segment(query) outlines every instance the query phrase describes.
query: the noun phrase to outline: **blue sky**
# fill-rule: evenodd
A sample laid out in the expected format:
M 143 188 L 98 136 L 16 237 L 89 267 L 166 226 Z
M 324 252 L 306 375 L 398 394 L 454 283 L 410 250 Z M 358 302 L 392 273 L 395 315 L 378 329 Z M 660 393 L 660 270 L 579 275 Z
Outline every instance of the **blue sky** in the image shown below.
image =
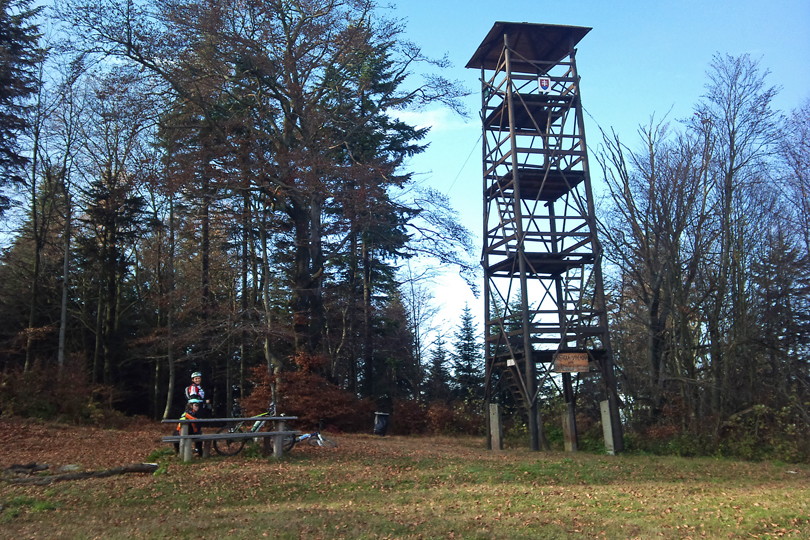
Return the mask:
M 636 129 L 653 115 L 675 121 L 688 116 L 703 93 L 708 65 L 715 53 L 737 55 L 748 53 L 770 72 L 769 83 L 782 89 L 773 105 L 786 113 L 810 99 L 810 0 L 660 1 L 619 0 L 519 1 L 484 2 L 479 0 L 395 0 L 394 14 L 407 20 L 406 37 L 419 45 L 431 57 L 447 56 L 455 67 L 443 73 L 449 78 L 460 81 L 473 92 L 466 100 L 471 116 L 466 120 L 436 107 L 407 117 L 413 123 L 432 126 L 428 150 L 410 162 L 418 180 L 447 194 L 467 227 L 480 237 L 482 209 L 479 105 L 479 71 L 463 68 L 495 21 L 543 23 L 593 27 L 578 45 L 577 65 L 581 78 L 581 95 L 586 114 L 586 132 L 593 159 L 593 149 L 600 141 L 599 128 L 614 129 L 630 147 L 637 142 Z M 480 305 L 458 279 L 448 276 L 440 280 L 436 301 L 445 304 L 443 315 L 453 326 L 465 302 L 469 302 L 477 317 Z M 595 173 L 592 181 L 596 190 L 600 181 Z

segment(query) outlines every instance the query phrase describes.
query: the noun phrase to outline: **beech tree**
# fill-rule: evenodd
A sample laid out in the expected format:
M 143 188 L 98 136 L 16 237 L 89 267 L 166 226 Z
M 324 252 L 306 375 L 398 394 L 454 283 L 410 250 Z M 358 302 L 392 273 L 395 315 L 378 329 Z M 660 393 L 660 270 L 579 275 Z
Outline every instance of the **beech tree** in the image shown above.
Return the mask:
M 420 66 L 442 69 L 446 61 L 427 59 L 415 45 L 401 40 L 402 23 L 378 17 L 373 2 L 362 0 L 304 2 L 216 1 L 91 2 L 70 0 L 60 5 L 61 17 L 79 31 L 74 37 L 79 49 L 98 58 L 114 57 L 137 70 L 146 86 L 161 96 L 161 140 L 168 151 L 166 181 L 174 183 L 182 205 L 175 208 L 181 227 L 197 242 L 188 246 L 198 268 L 189 272 L 188 261 L 176 260 L 175 271 L 200 283 L 197 325 L 184 318 L 189 334 L 175 343 L 187 365 L 202 362 L 216 373 L 244 384 L 246 368 L 261 359 L 272 373 L 292 368 L 293 354 L 328 355 L 330 362 L 313 362 L 333 381 L 367 395 L 374 394 L 374 380 L 388 373 L 378 335 L 390 314 L 397 312 L 397 267 L 405 258 L 426 253 L 469 270 L 469 237 L 437 194 L 412 196 L 409 173 L 401 171 L 405 158 L 419 152 L 425 132 L 397 119 L 394 110 L 441 102 L 458 109 L 459 87 L 437 75 L 418 77 Z M 214 294 L 213 264 L 224 256 L 223 280 L 232 280 L 225 297 Z M 171 334 L 179 339 L 180 311 Z
M 810 253 L 810 99 L 789 116 L 785 125 L 784 137 L 780 144 L 779 152 L 784 164 L 784 172 L 780 179 L 784 195 L 789 203 L 788 215 L 794 229 L 800 236 L 806 253 Z
M 638 430 L 689 434 L 692 447 L 686 451 L 705 451 L 740 440 L 740 449 L 766 448 L 774 439 L 752 441 L 765 432 L 738 427 L 764 421 L 795 449 L 801 445 L 789 425 L 800 425 L 802 434 L 810 431 L 806 409 L 797 400 L 806 386 L 807 256 L 802 224 L 801 185 L 801 128 L 783 129 L 788 138 L 779 137 L 780 117 L 770 106 L 776 90 L 767 85 L 767 72 L 748 56 L 732 57 L 717 54 L 709 69 L 706 97 L 695 107 L 695 114 L 677 128 L 661 123 L 642 128 L 640 150 L 631 150 L 615 136 L 606 139 L 600 158 L 612 201 L 601 228 L 608 261 L 612 264 L 614 312 L 612 322 L 614 349 L 622 375 L 620 382 L 631 424 Z M 772 416 L 767 421 L 761 417 L 765 410 Z M 781 162 L 776 159 L 781 142 Z
M 440 77 L 429 77 L 421 84 L 408 88 L 403 83 L 415 64 L 429 61 L 414 45 L 398 41 L 401 26 L 374 17 L 374 3 L 365 0 L 309 2 L 241 2 L 233 7 L 225 0 L 215 3 L 178 3 L 159 1 L 152 12 L 133 3 L 73 3 L 67 14 L 95 45 L 136 62 L 164 80 L 169 88 L 193 105 L 213 128 L 222 125 L 215 120 L 228 112 L 219 96 L 226 92 L 231 102 L 246 106 L 257 134 L 253 155 L 263 161 L 256 184 L 275 197 L 290 224 L 293 237 L 293 259 L 291 263 L 292 313 L 297 351 L 319 352 L 323 325 L 322 287 L 324 275 L 323 228 L 322 215 L 329 196 L 341 182 L 372 173 L 381 183 L 397 182 L 393 172 L 404 156 L 418 149 L 409 142 L 419 138 L 418 132 L 388 116 L 391 109 L 440 101 L 454 105 L 459 89 Z M 217 89 L 214 96 L 196 91 L 203 83 Z
M 716 54 L 709 69 L 706 98 L 697 107 L 697 117 L 711 126 L 714 138 L 713 157 L 717 167 L 715 185 L 713 191 L 717 214 L 716 243 L 714 247 L 718 256 L 709 262 L 712 268 L 703 277 L 707 285 L 708 303 L 705 322 L 708 327 L 713 382 L 712 389 L 712 408 L 722 417 L 735 411 L 735 362 L 751 355 L 752 333 L 751 320 L 747 315 L 751 257 L 755 254 L 753 246 L 760 236 L 757 226 L 761 221 L 750 219 L 761 211 L 758 195 L 770 180 L 766 172 L 765 159 L 775 148 L 778 138 L 778 115 L 770 106 L 777 89 L 766 84 L 767 73 L 748 55 L 737 57 Z
M 699 337 L 694 335 L 694 310 L 700 307 L 696 289 L 702 263 L 708 255 L 708 238 L 711 210 L 709 196 L 710 134 L 704 129 L 669 137 L 666 122 L 651 123 L 640 129 L 643 149 L 637 152 L 627 149 L 615 134 L 607 139 L 599 157 L 613 204 L 607 213 L 601 230 L 608 260 L 620 269 L 621 275 L 617 290 L 621 321 L 615 328 L 624 338 L 617 340 L 616 351 L 622 360 L 623 372 L 634 388 L 647 390 L 633 395 L 653 417 L 660 412 L 665 389 L 682 380 L 684 396 L 689 396 L 689 386 L 697 381 L 696 373 Z

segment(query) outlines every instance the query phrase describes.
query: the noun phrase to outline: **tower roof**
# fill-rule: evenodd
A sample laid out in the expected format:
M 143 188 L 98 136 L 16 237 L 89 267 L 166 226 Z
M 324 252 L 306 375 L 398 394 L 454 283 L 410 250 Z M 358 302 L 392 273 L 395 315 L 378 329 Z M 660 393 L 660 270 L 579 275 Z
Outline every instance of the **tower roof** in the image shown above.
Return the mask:
M 504 45 L 503 35 L 508 35 L 511 49 L 524 58 L 513 58 L 512 70 L 534 73 L 537 69 L 525 60 L 531 61 L 556 64 L 565 58 L 582 38 L 590 31 L 590 27 L 544 24 L 504 22 L 500 21 L 495 23 L 465 67 L 469 68 L 481 68 L 495 70 Z

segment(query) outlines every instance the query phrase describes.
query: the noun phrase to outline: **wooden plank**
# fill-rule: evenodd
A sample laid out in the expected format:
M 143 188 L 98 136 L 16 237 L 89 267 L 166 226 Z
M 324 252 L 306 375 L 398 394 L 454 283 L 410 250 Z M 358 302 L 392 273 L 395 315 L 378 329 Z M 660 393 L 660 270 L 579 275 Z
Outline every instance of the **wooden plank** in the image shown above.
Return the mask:
M 274 457 L 279 458 L 283 456 L 283 439 L 288 436 L 296 436 L 300 434 L 300 431 L 261 431 L 257 432 L 237 433 L 223 433 L 209 434 L 170 436 L 163 437 L 160 441 L 169 443 L 178 442 L 180 446 L 180 455 L 185 463 L 192 461 L 193 455 L 192 450 L 194 441 L 201 441 L 205 444 L 215 440 L 254 439 L 259 438 L 264 439 L 262 447 L 264 455 L 269 455 L 272 448 Z M 203 457 L 208 457 L 209 452 L 204 452 Z M 274 438 L 271 446 L 270 438 Z M 182 427 L 187 430 L 187 425 Z
M 220 418 L 201 418 L 193 420 L 183 419 L 165 419 L 160 422 L 162 423 L 226 423 L 251 422 L 264 420 L 269 421 L 279 421 L 298 420 L 297 416 L 256 416 L 252 417 L 242 417 Z
M 237 439 L 243 439 L 264 438 L 278 435 L 285 436 L 294 436 L 302 433 L 299 431 L 261 431 L 257 432 L 220 433 L 209 434 L 181 435 L 166 436 L 161 439 L 162 442 L 179 442 L 183 440 L 214 440 Z

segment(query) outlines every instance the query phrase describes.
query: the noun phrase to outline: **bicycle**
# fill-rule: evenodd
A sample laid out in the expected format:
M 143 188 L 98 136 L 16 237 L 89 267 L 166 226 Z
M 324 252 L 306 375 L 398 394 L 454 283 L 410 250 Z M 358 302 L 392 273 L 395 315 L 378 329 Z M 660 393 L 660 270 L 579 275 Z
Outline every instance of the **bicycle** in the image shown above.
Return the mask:
M 337 442 L 330 438 L 324 436 L 318 431 L 314 431 L 296 436 L 285 436 L 282 442 L 282 447 L 284 452 L 288 452 L 297 444 L 306 441 L 309 445 L 327 448 L 337 448 Z M 215 450 L 219 455 L 228 456 L 232 456 L 238 454 L 244 447 L 246 443 L 246 439 L 241 438 L 237 439 L 222 439 L 214 440 L 214 446 Z M 220 429 L 217 433 L 235 433 L 256 432 L 262 429 L 267 421 L 265 420 L 258 420 L 253 423 L 249 430 L 246 430 L 246 422 L 243 421 L 229 427 L 227 426 Z M 271 402 L 268 407 L 268 411 L 256 416 L 266 416 L 273 417 L 277 416 L 275 403 Z
M 239 438 L 237 439 L 215 439 L 213 442 L 214 449 L 219 455 L 226 456 L 232 456 L 238 454 L 244 447 L 246 443 L 246 438 Z M 268 420 L 256 420 L 248 430 L 246 426 L 247 422 L 243 421 L 237 423 L 231 426 L 226 426 L 219 429 L 216 433 L 252 433 L 260 431 Z M 273 417 L 277 416 L 275 403 L 271 402 L 268 407 L 267 411 L 256 416 L 264 416 Z M 234 416 L 241 415 L 241 411 L 236 403 L 233 409 Z M 285 439 L 284 447 L 286 448 L 287 444 Z
M 286 438 L 283 442 L 283 447 L 285 452 L 290 450 L 297 444 L 304 441 L 307 441 L 309 445 L 330 448 L 335 448 L 338 446 L 336 441 L 330 438 L 324 436 L 318 431 L 306 433 L 296 437 Z

